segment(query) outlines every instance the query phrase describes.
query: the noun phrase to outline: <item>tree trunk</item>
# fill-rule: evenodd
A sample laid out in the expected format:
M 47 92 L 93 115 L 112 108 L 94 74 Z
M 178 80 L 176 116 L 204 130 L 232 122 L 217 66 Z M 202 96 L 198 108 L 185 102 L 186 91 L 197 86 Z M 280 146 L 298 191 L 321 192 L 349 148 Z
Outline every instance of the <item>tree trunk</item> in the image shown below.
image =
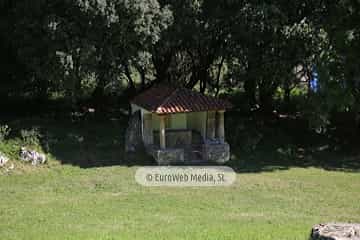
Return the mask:
M 285 81 L 284 88 L 284 104 L 286 111 L 289 111 L 290 109 L 290 104 L 291 98 L 290 100 L 291 89 L 288 83 L 286 82 Z
M 106 78 L 104 74 L 102 74 L 98 76 L 98 82 L 94 91 L 92 95 L 92 96 L 97 103 L 99 103 L 104 99 L 105 95 Z
M 274 87 L 273 88 L 272 84 L 268 84 L 269 80 L 265 80 L 267 81 L 260 81 L 259 88 L 259 100 L 261 111 L 265 113 L 270 113 L 273 111 L 274 107 L 273 103 Z
M 128 64 L 124 64 L 125 72 L 125 76 L 127 77 L 128 81 L 128 88 L 129 92 L 131 92 L 135 93 L 136 91 L 136 89 L 134 81 L 132 77 L 131 78 L 131 74 Z
M 145 69 L 144 69 L 140 67 L 138 68 L 137 69 L 140 75 L 141 83 L 141 88 L 142 90 L 145 89 L 146 85 L 146 74 Z
M 100 103 L 104 100 L 105 94 L 105 87 L 109 80 L 109 75 L 111 68 L 109 61 L 107 61 L 108 55 L 105 49 L 104 49 L 102 53 L 101 58 L 99 65 L 98 73 L 97 77 L 98 81 L 95 89 L 92 95 L 96 103 L 96 104 Z
M 246 79 L 245 80 L 244 85 L 245 95 L 251 107 L 252 107 L 257 104 L 256 95 L 256 79 L 251 76 L 250 76 Z
M 155 70 L 156 82 L 163 82 L 167 80 L 169 80 L 170 76 L 169 75 L 169 69 L 173 56 L 173 52 L 171 49 L 163 54 L 156 52 L 153 55 L 152 60 Z
M 257 62 L 259 62 L 259 61 L 256 57 L 255 59 L 251 58 L 249 60 L 247 71 L 247 77 L 245 80 L 244 85 L 245 95 L 249 104 L 250 104 L 250 107 L 254 107 L 257 103 L 256 95 L 257 85 L 257 77 L 258 77 L 256 69 L 254 66 L 257 66 Z
M 221 72 L 224 62 L 225 58 L 223 57 L 222 57 L 219 65 L 218 66 L 217 76 L 216 83 L 216 87 L 215 85 L 216 91 L 215 96 L 218 96 L 220 89 L 220 80 Z
M 185 87 L 189 89 L 193 89 L 195 85 L 199 82 L 198 72 L 196 71 L 194 65 L 191 73 L 190 80 L 188 83 L 186 83 Z
M 205 91 L 207 86 L 208 78 L 208 74 L 207 69 L 206 67 L 202 67 L 200 70 L 200 74 L 198 75 L 202 76 L 200 78 L 200 91 L 201 93 L 205 93 Z

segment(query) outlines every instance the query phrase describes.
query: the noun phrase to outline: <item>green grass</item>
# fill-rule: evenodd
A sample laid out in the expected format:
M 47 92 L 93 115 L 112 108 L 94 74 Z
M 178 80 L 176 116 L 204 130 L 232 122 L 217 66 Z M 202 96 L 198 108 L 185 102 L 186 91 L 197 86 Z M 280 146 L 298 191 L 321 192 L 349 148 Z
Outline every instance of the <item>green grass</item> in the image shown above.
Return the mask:
M 119 166 L 98 168 L 83 169 L 71 166 L 61 166 L 50 169 L 45 169 L 23 175 L 0 176 L 0 217 L 0 239 L 306 239 L 312 225 L 322 222 L 337 221 L 360 222 L 360 175 L 356 173 L 332 172 L 314 168 L 306 169 L 296 168 L 284 171 L 238 174 L 236 185 L 224 188 L 148 188 L 140 186 L 133 179 L 137 167 L 123 167 Z
M 283 144 L 280 140 L 276 142 L 264 139 L 258 148 L 251 152 L 242 151 L 240 146 L 232 145 L 234 155 L 230 165 L 237 170 L 237 182 L 230 187 L 184 188 L 157 187 L 155 188 L 143 187 L 137 184 L 134 177 L 139 162 L 150 163 L 148 159 L 137 159 L 138 162 L 131 162 L 122 152 L 123 144 L 120 139 L 123 135 L 123 122 L 106 123 L 70 124 L 35 121 L 48 138 L 43 145 L 51 159 L 47 166 L 39 167 L 26 166 L 27 171 L 15 171 L 11 174 L 0 174 L 0 239 L 187 239 L 307 239 L 312 225 L 323 222 L 343 221 L 348 222 L 360 222 L 360 176 L 357 165 L 346 165 L 342 168 L 325 168 L 326 156 L 339 157 L 340 164 L 345 156 L 339 155 L 313 153 L 312 161 L 308 161 L 309 155 L 301 162 L 296 153 L 287 155 L 285 159 L 275 161 L 277 154 L 276 147 Z M 25 123 L 11 123 L 12 129 L 16 129 Z M 291 146 L 295 148 L 300 147 L 294 142 Z M 18 160 L 12 160 L 20 166 Z M 284 139 L 288 143 L 292 139 Z M 79 137 L 85 138 L 79 142 Z M 10 153 L 15 150 L 7 149 Z M 36 123 L 27 123 L 32 126 Z

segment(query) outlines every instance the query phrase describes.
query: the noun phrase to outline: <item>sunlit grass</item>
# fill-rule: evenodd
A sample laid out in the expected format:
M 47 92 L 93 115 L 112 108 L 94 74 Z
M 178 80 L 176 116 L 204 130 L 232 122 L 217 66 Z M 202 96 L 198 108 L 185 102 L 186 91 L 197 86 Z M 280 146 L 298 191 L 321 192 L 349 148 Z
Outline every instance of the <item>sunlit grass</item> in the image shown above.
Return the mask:
M 238 174 L 236 183 L 232 187 L 218 188 L 148 188 L 137 185 L 133 176 L 137 167 L 111 167 L 84 169 L 67 165 L 35 171 L 31 173 L 0 177 L 0 217 L 0 235 L 2 239 L 181 239 L 306 239 L 312 224 L 333 221 L 360 222 L 360 204 L 357 203 L 360 198 L 360 174 L 354 173 L 332 172 L 314 168 L 306 169 L 296 168 L 284 171 Z
M 357 163 L 358 157 L 351 160 L 342 160 L 332 152 L 317 156 L 310 155 L 315 145 L 310 145 L 311 149 L 300 153 L 296 142 L 279 152 L 277 147 L 290 141 L 284 136 L 268 134 L 278 141 L 263 139 L 255 150 L 245 152 L 232 141 L 233 159 L 229 166 L 236 167 L 237 181 L 231 187 L 181 188 L 158 187 L 154 188 L 140 186 L 135 181 L 135 172 L 138 166 L 151 163 L 148 158 L 128 159 L 123 151 L 124 122 L 67 124 L 36 122 L 44 135 L 41 146 L 51 160 L 43 167 L 33 167 L 16 160 L 17 152 L 22 143 L 16 137 L 1 145 L 1 150 L 7 154 L 15 165 L 13 172 L 0 175 L 0 239 L 188 239 L 307 239 L 312 225 L 323 222 L 360 222 L 360 176 Z M 12 129 L 21 129 L 22 123 L 18 127 L 12 123 Z M 330 162 L 338 159 L 339 167 Z M 298 153 L 305 154 L 304 159 L 299 157 Z

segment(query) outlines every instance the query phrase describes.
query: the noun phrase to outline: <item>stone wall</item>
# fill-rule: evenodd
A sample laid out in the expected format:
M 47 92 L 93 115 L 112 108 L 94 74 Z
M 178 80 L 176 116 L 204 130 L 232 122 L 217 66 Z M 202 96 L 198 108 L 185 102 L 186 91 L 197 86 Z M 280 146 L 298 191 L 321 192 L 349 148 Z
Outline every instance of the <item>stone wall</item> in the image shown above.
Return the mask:
M 202 148 L 202 152 L 204 160 L 215 163 L 219 164 L 223 164 L 228 161 L 229 161 L 230 157 L 230 147 L 228 143 L 224 142 L 211 142 L 207 141 L 203 146 Z
M 175 164 L 184 163 L 184 149 L 153 149 L 151 154 L 152 154 L 154 158 L 159 165 L 170 165 Z

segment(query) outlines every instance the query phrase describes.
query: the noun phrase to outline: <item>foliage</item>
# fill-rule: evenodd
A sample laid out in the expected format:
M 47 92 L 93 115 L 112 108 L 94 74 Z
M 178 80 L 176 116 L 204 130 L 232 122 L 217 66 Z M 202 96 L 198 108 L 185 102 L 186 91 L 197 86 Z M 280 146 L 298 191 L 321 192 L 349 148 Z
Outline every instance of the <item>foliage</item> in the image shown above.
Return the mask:
M 40 140 L 42 136 L 39 129 L 37 128 L 32 128 L 28 130 L 24 129 L 23 128 L 20 132 L 21 138 L 24 144 L 29 145 L 36 146 L 40 144 Z
M 9 139 L 9 140 L 2 142 L 0 142 L 0 151 L 8 156 L 10 160 L 18 160 L 19 158 L 19 152 L 22 145 L 22 143 L 20 139 Z
M 11 131 L 11 128 L 7 125 L 0 125 L 0 142 L 4 141 L 9 135 Z
M 257 148 L 263 137 L 263 134 L 260 132 L 254 129 L 250 130 L 249 132 L 249 130 L 243 131 L 239 136 L 242 141 L 240 141 L 241 148 L 246 152 L 254 152 Z
M 336 1 L 261 1 L 165 0 L 103 0 L 35 1 L 25 0 L 13 1 L 5 0 L 0 2 L 0 57 L 2 82 L 0 95 L 8 97 L 39 98 L 45 100 L 54 95 L 63 96 L 75 107 L 83 98 L 90 98 L 93 103 L 106 105 L 104 98 L 122 95 L 129 97 L 150 85 L 162 82 L 192 88 L 215 95 L 221 92 L 244 91 L 250 107 L 272 112 L 276 107 L 274 103 L 278 89 L 283 91 L 283 104 L 290 106 L 292 90 L 309 81 L 314 67 L 318 70 L 322 91 L 315 94 L 307 92 L 303 95 L 307 103 L 302 106 L 301 112 L 306 115 L 318 107 L 325 122 L 332 111 L 359 111 L 360 101 L 358 58 L 360 50 L 359 2 L 350 0 Z M 319 106 L 318 98 L 324 99 Z M 309 116 L 310 121 L 315 116 Z

